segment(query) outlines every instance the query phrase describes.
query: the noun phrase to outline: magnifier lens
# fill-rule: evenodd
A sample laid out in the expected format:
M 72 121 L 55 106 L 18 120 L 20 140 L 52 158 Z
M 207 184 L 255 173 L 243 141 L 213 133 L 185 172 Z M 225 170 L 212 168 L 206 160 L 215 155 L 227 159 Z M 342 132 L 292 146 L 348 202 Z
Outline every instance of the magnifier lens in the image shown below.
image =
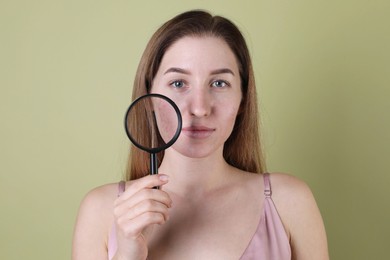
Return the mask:
M 156 94 L 148 94 L 134 101 L 127 111 L 125 122 L 126 131 L 128 136 L 134 145 L 148 152 L 153 153 L 159 152 L 167 148 L 175 142 L 181 130 L 181 115 L 176 105 L 171 100 L 164 96 Z

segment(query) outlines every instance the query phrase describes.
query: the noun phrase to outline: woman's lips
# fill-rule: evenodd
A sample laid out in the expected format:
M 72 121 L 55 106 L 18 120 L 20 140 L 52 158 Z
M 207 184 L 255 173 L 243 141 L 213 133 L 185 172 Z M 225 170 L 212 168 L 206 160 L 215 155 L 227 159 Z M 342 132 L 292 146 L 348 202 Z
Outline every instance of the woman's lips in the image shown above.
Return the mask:
M 214 128 L 211 128 L 203 126 L 190 126 L 188 127 L 183 127 L 182 129 L 182 133 L 187 136 L 191 138 L 198 138 L 200 139 L 209 137 L 215 130 Z

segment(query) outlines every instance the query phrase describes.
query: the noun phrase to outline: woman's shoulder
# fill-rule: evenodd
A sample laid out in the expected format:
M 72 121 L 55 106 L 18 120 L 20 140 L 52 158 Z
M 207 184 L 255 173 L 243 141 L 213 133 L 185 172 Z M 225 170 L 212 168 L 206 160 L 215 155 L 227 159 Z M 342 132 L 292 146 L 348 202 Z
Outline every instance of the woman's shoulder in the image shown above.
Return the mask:
M 92 245 L 101 244 L 107 244 L 107 238 L 113 222 L 113 215 L 112 213 L 115 199 L 117 198 L 118 190 L 118 184 L 107 184 L 92 189 L 85 195 L 80 205 L 75 227 L 73 241 L 73 255 L 82 254 L 86 248 L 91 248 Z M 101 250 L 100 254 L 104 254 L 103 248 L 94 248 L 97 250 Z
M 281 215 L 286 217 L 286 222 L 290 218 L 295 219 L 295 214 L 301 214 L 306 212 L 312 210 L 313 207 L 317 208 L 317 206 L 312 192 L 310 188 L 307 183 L 297 177 L 289 174 L 283 173 L 270 173 L 270 179 L 272 191 L 272 198 L 281 214 Z
M 112 221 L 112 211 L 114 206 L 114 202 L 118 195 L 118 183 L 111 183 L 96 187 L 87 192 L 81 202 L 78 215 L 78 221 L 82 221 L 99 224 L 107 223 Z M 99 218 L 95 217 L 99 215 Z
M 311 190 L 310 189 L 308 185 L 302 180 L 295 176 L 285 173 L 276 172 L 274 173 L 269 173 L 273 192 L 274 193 L 278 196 L 284 197 L 285 196 L 290 197 L 294 197 L 307 196 L 312 196 Z
M 85 201 L 89 202 L 93 204 L 99 204 L 104 203 L 108 201 L 111 201 L 117 197 L 118 193 L 118 183 L 109 183 L 90 189 L 92 190 L 88 191 L 84 197 L 83 202 Z
M 80 206 L 80 210 L 86 210 L 92 212 L 99 211 L 101 215 L 105 210 L 109 211 L 111 214 L 114 202 L 118 195 L 118 183 L 108 183 L 110 184 L 105 184 L 94 188 L 87 192 L 82 201 Z
M 296 255 L 300 256 L 299 259 L 308 259 L 305 257 L 312 255 L 320 254 L 323 257 L 320 259 L 327 259 L 327 247 L 326 236 L 322 218 L 318 207 L 312 192 L 308 185 L 302 180 L 292 175 L 280 173 L 272 173 L 270 176 L 272 188 L 272 198 L 288 235 L 291 239 L 292 246 Z M 309 244 L 313 245 L 309 249 L 304 246 Z

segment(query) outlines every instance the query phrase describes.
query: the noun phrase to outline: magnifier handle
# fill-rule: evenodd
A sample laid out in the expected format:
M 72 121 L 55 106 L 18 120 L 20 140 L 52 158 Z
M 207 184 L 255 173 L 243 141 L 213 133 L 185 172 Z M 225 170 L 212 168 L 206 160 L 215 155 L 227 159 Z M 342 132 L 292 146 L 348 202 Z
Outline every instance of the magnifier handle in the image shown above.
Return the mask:
M 157 155 L 155 153 L 151 153 L 150 156 L 150 174 L 153 175 L 158 174 L 157 161 Z
M 157 155 L 154 153 L 150 153 L 150 174 L 153 175 L 158 174 L 157 159 Z M 157 185 L 156 187 L 152 187 L 155 189 L 159 189 L 159 188 Z

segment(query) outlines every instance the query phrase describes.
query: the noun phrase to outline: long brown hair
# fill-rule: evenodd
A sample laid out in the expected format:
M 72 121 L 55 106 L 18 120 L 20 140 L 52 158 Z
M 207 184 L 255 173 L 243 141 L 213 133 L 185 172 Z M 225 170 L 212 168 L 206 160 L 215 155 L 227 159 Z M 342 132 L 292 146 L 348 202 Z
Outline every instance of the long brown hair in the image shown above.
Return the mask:
M 174 43 L 185 36 L 193 36 L 197 37 L 208 36 L 216 37 L 225 41 L 236 56 L 241 79 L 242 101 L 240 109 L 232 133 L 225 143 L 224 148 L 223 155 L 225 159 L 230 165 L 249 172 L 262 173 L 266 170 L 260 143 L 259 124 L 256 90 L 252 64 L 247 45 L 243 36 L 238 28 L 229 20 L 220 16 L 213 16 L 208 12 L 200 10 L 194 10 L 180 14 L 163 24 L 153 35 L 146 47 L 138 67 L 134 83 L 132 100 L 142 95 L 149 93 L 154 78 L 158 70 L 163 57 L 168 48 Z M 130 151 L 126 175 L 126 180 L 136 179 L 148 174 L 149 168 L 149 155 L 146 153 L 132 146 Z M 162 153 L 158 155 L 160 163 L 164 155 Z

